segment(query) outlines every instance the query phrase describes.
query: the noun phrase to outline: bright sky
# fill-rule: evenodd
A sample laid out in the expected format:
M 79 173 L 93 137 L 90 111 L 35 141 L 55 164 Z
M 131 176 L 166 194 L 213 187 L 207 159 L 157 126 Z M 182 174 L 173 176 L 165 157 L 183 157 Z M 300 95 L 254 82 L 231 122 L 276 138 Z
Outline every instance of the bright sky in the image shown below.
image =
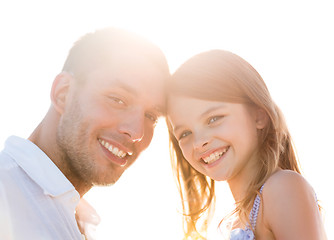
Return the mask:
M 61 68 L 71 44 L 83 34 L 101 27 L 114 26 L 128 29 L 140 33 L 160 46 L 167 56 L 172 72 L 186 59 L 199 52 L 215 48 L 219 48 L 231 51 L 243 57 L 255 67 L 265 80 L 275 100 L 284 112 L 298 151 L 304 175 L 314 188 L 323 206 L 328 239 L 334 239 L 334 216 L 333 175 L 334 113 L 333 109 L 334 53 L 334 21 L 333 8 L 329 1 L 270 1 L 266 0 L 242 1 L 210 1 L 159 0 L 143 1 L 128 0 L 116 1 L 74 1 L 16 0 L 8 1 L 0 0 L 0 108 L 1 112 L 0 129 L 0 144 L 11 134 L 28 137 L 46 113 L 50 103 L 49 96 L 52 81 Z M 181 221 L 179 211 L 179 201 L 169 162 L 167 133 L 162 121 L 158 126 L 151 146 L 114 186 L 94 189 L 86 195 L 86 199 L 96 208 L 103 220 L 96 233 L 99 240 L 115 239 L 119 240 L 140 239 L 181 239 Z M 216 216 L 212 224 L 214 233 L 219 221 L 231 206 L 231 197 L 225 184 L 220 184 Z

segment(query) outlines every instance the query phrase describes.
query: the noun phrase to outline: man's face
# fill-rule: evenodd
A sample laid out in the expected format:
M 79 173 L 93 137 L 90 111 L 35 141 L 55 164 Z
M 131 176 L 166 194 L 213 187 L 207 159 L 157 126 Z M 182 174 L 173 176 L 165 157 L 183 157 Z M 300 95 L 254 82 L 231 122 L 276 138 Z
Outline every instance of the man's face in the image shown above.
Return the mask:
M 145 57 L 132 55 L 124 53 L 115 53 L 113 62 L 108 66 L 104 66 L 89 73 L 85 78 L 80 86 L 72 84 L 69 89 L 64 113 L 61 117 L 57 135 L 57 142 L 63 153 L 72 174 L 77 178 L 96 185 L 105 185 L 115 183 L 126 169 L 132 164 L 143 150 L 147 148 L 152 138 L 155 125 L 157 120 L 164 111 L 164 81 L 165 75 Z

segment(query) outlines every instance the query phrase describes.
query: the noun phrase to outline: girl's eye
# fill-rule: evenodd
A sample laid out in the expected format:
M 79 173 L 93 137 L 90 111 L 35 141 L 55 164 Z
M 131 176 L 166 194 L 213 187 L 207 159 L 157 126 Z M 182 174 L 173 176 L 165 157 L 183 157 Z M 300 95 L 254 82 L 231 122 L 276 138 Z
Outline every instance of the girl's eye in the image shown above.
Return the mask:
M 183 132 L 182 132 L 178 138 L 178 142 L 179 141 L 184 138 L 190 135 L 192 133 L 189 131 L 185 131 Z
M 215 116 L 208 119 L 208 124 L 211 124 L 224 117 L 225 116 Z
M 157 123 L 158 119 L 156 115 L 150 113 L 146 113 L 145 116 L 145 117 L 151 121 L 155 124 Z

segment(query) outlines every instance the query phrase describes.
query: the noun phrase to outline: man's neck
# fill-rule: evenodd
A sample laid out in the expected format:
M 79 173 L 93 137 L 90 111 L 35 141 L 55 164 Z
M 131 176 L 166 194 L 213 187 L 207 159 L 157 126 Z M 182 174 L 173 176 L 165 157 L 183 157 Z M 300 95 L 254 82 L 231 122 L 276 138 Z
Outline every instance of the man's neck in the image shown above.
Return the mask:
M 71 170 L 71 166 L 69 166 L 69 162 L 63 152 L 59 148 L 56 140 L 57 132 L 56 132 L 59 120 L 59 117 L 54 115 L 58 113 L 51 107 L 48 112 L 46 116 L 29 137 L 28 139 L 41 149 L 51 160 L 59 169 L 64 175 L 72 184 L 79 193 L 81 197 L 92 188 L 92 184 L 85 182 L 85 180 L 80 178 Z

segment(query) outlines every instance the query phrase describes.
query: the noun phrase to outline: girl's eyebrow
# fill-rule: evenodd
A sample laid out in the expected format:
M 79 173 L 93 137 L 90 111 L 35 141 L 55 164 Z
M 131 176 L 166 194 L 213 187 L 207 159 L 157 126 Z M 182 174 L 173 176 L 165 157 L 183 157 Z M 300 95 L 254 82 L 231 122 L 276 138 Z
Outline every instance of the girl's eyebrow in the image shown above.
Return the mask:
M 214 111 L 221 109 L 226 109 L 227 107 L 227 105 L 223 103 L 220 103 L 219 106 L 215 106 L 210 108 L 203 112 L 200 116 L 200 118 L 202 118 L 207 115 Z M 173 127 L 173 131 L 174 133 L 178 130 L 184 126 L 182 125 L 177 125 L 177 127 L 176 125 L 174 129 Z
M 183 125 L 179 125 L 174 128 L 173 129 L 174 135 L 181 127 L 182 129 Z
M 201 114 L 200 117 L 203 117 L 209 114 L 210 113 L 220 109 L 224 109 L 227 108 L 227 105 L 223 103 L 221 103 L 217 106 L 215 106 L 208 109 Z

